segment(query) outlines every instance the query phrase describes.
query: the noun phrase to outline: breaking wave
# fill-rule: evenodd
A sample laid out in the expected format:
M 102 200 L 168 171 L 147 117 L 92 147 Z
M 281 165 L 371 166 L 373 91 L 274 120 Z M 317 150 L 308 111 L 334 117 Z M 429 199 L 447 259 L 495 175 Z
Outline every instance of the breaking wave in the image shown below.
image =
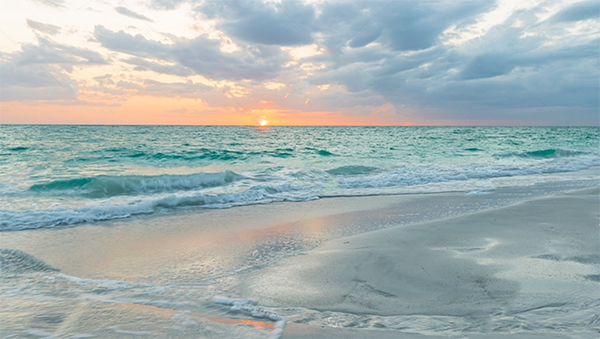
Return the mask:
M 554 158 L 569 157 L 583 155 L 586 153 L 575 151 L 566 150 L 558 149 L 543 149 L 545 150 L 525 151 L 527 152 L 512 153 L 502 154 L 498 157 L 511 157 L 530 158 L 549 159 Z
M 56 180 L 45 183 L 32 185 L 29 190 L 33 192 L 37 192 L 62 194 L 66 191 L 86 197 L 93 198 L 101 198 L 128 195 L 137 195 L 186 191 L 210 187 L 223 186 L 246 177 L 229 170 L 224 171 L 216 173 L 198 173 L 187 175 L 166 175 L 146 176 L 140 175 L 108 176 L 104 175 L 92 177 L 70 179 L 64 180 Z

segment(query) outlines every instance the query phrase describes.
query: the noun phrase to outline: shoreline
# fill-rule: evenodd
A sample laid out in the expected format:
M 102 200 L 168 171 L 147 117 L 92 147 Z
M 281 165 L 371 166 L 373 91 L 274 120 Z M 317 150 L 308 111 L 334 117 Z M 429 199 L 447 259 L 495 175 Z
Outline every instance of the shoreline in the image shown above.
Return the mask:
M 9 213 L 8 219 L 1 223 L 1 233 L 43 229 L 58 229 L 94 225 L 103 225 L 115 222 L 152 218 L 166 214 L 176 215 L 188 213 L 202 213 L 203 211 L 236 209 L 241 207 L 267 205 L 283 203 L 301 203 L 309 201 L 342 198 L 393 196 L 419 196 L 449 194 L 483 195 L 494 192 L 520 193 L 527 198 L 599 186 L 600 166 L 593 166 L 582 170 L 569 170 L 565 172 L 548 172 L 526 175 L 473 178 L 465 180 L 449 180 L 435 181 L 422 184 L 393 187 L 364 187 L 355 191 L 351 189 L 329 194 L 324 192 L 298 199 L 290 198 L 241 201 L 234 200 L 223 205 L 203 205 L 200 200 L 195 200 L 203 195 L 193 197 L 190 206 L 185 203 L 186 197 L 174 195 L 160 197 L 156 199 L 133 201 L 127 205 L 93 204 L 91 209 L 76 207 L 70 210 L 67 206 L 57 209 L 34 209 L 26 213 Z M 209 175 L 228 173 L 228 170 L 214 172 L 198 173 Z M 93 184 L 95 185 L 110 184 L 110 180 Z M 134 186 L 144 183 L 142 182 L 128 183 Z M 161 207 L 161 203 L 166 203 L 167 207 Z
M 507 191 L 499 190 L 490 194 L 473 196 L 455 193 L 331 198 L 305 202 L 244 206 L 223 210 L 186 211 L 57 229 L 44 229 L 1 233 L 0 247 L 21 250 L 60 270 L 61 274 L 94 284 L 105 281 L 162 286 L 196 286 L 199 291 L 191 309 L 194 314 L 213 314 L 223 319 L 244 317 L 212 305 L 212 297 L 223 294 L 255 299 L 289 320 L 283 338 L 315 338 L 324 335 L 334 338 L 368 333 L 378 338 L 396 337 L 401 334 L 408 338 L 435 337 L 435 329 L 425 330 L 423 323 L 436 323 L 441 327 L 485 325 L 491 319 L 472 315 L 486 312 L 506 321 L 498 310 L 517 298 L 524 285 L 528 290 L 528 299 L 521 306 L 539 307 L 541 301 L 551 301 L 547 294 L 541 300 L 532 283 L 522 284 L 527 268 L 507 270 L 521 261 L 534 266 L 543 263 L 547 270 L 587 271 L 590 276 L 600 275 L 597 266 L 583 261 L 591 255 L 561 252 L 559 244 L 553 244 L 555 251 L 537 251 L 533 259 L 530 255 L 510 256 L 502 237 L 522 244 L 513 248 L 524 253 L 531 249 L 509 233 L 483 234 L 473 226 L 473 218 L 484 221 L 495 215 L 519 225 L 528 225 L 526 219 L 542 218 L 543 222 L 574 222 L 578 215 L 549 215 L 558 211 L 581 211 L 583 205 L 573 203 L 580 195 L 589 210 L 598 199 L 598 188 L 532 199 L 522 197 L 515 203 Z M 598 289 L 598 281 L 557 280 L 542 286 L 548 290 L 570 288 Z M 435 304 L 454 292 L 479 306 L 470 309 L 463 304 L 458 312 L 453 310 L 455 303 Z M 522 209 L 524 205 L 536 207 L 541 201 L 556 201 L 546 216 Z M 365 271 L 354 278 L 344 274 L 361 271 L 359 261 L 371 268 L 386 267 L 397 275 L 378 275 L 380 271 Z M 127 305 L 117 302 L 112 307 L 118 310 L 125 308 L 139 317 L 139 301 L 127 299 Z M 166 304 L 157 309 L 167 311 L 169 320 L 183 311 L 176 306 L 166 306 L 172 296 L 160 294 Z M 597 230 L 597 219 L 585 219 L 587 242 L 598 240 L 590 229 Z M 444 237 L 434 236 L 443 226 L 450 223 L 456 232 L 446 232 Z M 323 295 L 295 295 L 281 286 L 291 288 L 293 292 L 326 291 Z M 574 238 L 565 226 L 556 226 L 565 241 Z M 539 281 L 541 272 L 529 269 L 528 281 Z M 411 305 L 412 312 L 398 311 L 397 300 Z M 328 259 L 333 269 L 318 271 L 317 266 Z M 329 275 L 339 280 L 335 287 L 321 280 Z M 433 265 L 425 275 L 418 262 Z M 537 238 L 546 231 L 539 228 L 528 235 Z M 415 285 L 402 280 L 405 275 L 421 282 Z M 83 308 L 83 314 L 93 313 L 93 303 Z M 235 325 L 239 333 L 246 333 L 251 328 Z M 447 272 L 457 272 L 463 280 L 449 277 Z M 354 296 L 339 302 L 340 293 Z M 545 332 L 552 337 L 562 338 L 561 333 Z M 360 303 L 383 305 L 380 310 Z M 494 304 L 490 295 L 506 301 Z M 489 337 L 474 331 L 472 337 Z M 457 225 L 457 220 L 463 220 L 467 226 Z M 331 327 L 330 319 L 336 319 L 337 325 Z M 393 280 L 403 282 L 394 288 Z M 591 250 L 592 259 L 600 256 Z M 377 256 L 383 261 L 368 261 Z M 468 288 L 451 289 L 462 284 Z M 425 317 L 417 322 L 414 315 Z M 205 320 L 214 327 L 215 320 Z M 103 321 L 116 321 L 111 316 Z M 494 207 L 500 200 L 504 205 Z M 596 220 L 592 228 L 589 220 Z
M 298 202 L 277 202 L 239 206 L 223 209 L 204 209 L 194 208 L 131 216 L 127 218 L 49 228 L 27 229 L 0 233 L 0 247 L 20 250 L 35 256 L 68 273 L 78 277 L 140 281 L 154 278 L 149 275 L 124 275 L 122 267 L 137 266 L 141 262 L 134 257 L 142 257 L 150 264 L 153 257 L 166 257 L 155 253 L 172 254 L 168 260 L 172 262 L 198 260 L 200 256 L 212 255 L 211 250 L 219 255 L 223 266 L 231 266 L 232 254 L 236 257 L 243 256 L 250 248 L 263 247 L 262 240 L 287 241 L 293 250 L 273 259 L 301 254 L 318 246 L 323 242 L 400 225 L 407 225 L 439 220 L 506 207 L 547 195 L 564 194 L 565 187 L 559 184 L 555 188 L 542 184 L 524 187 L 519 186 L 497 189 L 483 194 L 471 195 L 460 191 L 428 193 L 385 194 L 334 197 Z M 194 244 L 207 249 L 201 253 L 190 245 Z M 61 249 L 75 255 L 67 257 L 56 249 Z M 104 261 L 102 268 L 95 265 L 99 261 Z M 184 253 L 175 247 L 189 250 Z

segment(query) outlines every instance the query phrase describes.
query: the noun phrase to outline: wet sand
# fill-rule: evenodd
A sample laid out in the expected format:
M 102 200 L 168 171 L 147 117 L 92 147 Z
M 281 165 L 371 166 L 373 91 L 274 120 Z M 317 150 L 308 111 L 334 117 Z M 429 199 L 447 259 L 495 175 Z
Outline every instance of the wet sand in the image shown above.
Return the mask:
M 323 315 L 329 312 L 354 315 L 338 325 L 349 327 L 352 335 L 361 337 L 360 326 L 379 330 L 362 337 L 393 337 L 391 333 L 380 332 L 385 328 L 403 328 L 403 332 L 437 333 L 458 335 L 453 331 L 444 331 L 444 327 L 464 328 L 463 332 L 470 337 L 514 337 L 520 333 L 526 337 L 537 334 L 547 337 L 597 337 L 599 326 L 597 312 L 600 301 L 599 275 L 600 271 L 599 210 L 598 189 L 525 202 L 514 206 L 427 223 L 395 227 L 330 241 L 305 255 L 286 259 L 264 270 L 241 275 L 236 286 L 241 295 L 248 295 L 266 304 L 317 311 Z M 343 330 L 307 328 L 295 330 L 291 325 L 285 338 L 347 337 Z M 287 319 L 322 326 L 325 322 L 310 320 L 316 315 L 295 311 Z M 444 319 L 437 325 L 432 322 L 436 316 Z M 421 317 L 422 324 L 414 324 Z
M 225 210 L 189 211 L 67 228 L 4 233 L 0 237 L 0 247 L 23 251 L 60 270 L 60 274 L 71 277 L 64 289 L 72 292 L 77 279 L 97 279 L 85 284 L 103 286 L 105 280 L 153 285 L 109 289 L 97 296 L 97 287 L 83 289 L 54 305 L 45 301 L 56 287 L 10 298 L 10 305 L 20 305 L 38 295 L 37 305 L 69 315 L 69 323 L 47 323 L 45 331 L 52 334 L 85 333 L 107 337 L 128 337 L 127 333 L 145 333 L 151 337 L 222 337 L 223 332 L 239 338 L 252 329 L 248 323 L 230 322 L 226 319 L 252 319 L 250 315 L 231 312 L 225 307 L 209 306 L 215 295 L 254 299 L 263 307 L 287 319 L 283 338 L 426 338 L 451 337 L 488 338 L 596 338 L 600 327 L 597 311 L 600 306 L 600 286 L 599 191 L 594 189 L 527 201 L 506 207 L 472 213 L 469 206 L 485 207 L 486 196 L 471 197 L 449 194 L 336 198 L 300 203 L 287 203 L 241 207 Z M 115 321 L 114 315 L 128 312 L 117 331 L 103 333 L 100 327 Z M 196 299 L 166 292 L 161 286 L 195 291 Z M 186 328 L 172 323 L 184 316 L 193 318 L 202 325 Z M 52 274 L 52 280 L 63 279 L 52 272 L 35 275 L 34 287 Z M 126 321 L 152 318 L 143 331 Z M 23 318 L 38 316 L 35 310 L 22 306 Z M 96 330 L 92 321 L 86 325 L 83 320 L 99 318 Z M 99 314 L 98 305 L 112 311 Z M 17 314 L 5 305 L 4 314 Z M 210 324 L 214 335 L 203 331 Z M 454 208 L 459 216 L 449 217 Z M 15 325 L 24 320 L 14 318 Z M 77 312 L 70 311 L 78 304 Z

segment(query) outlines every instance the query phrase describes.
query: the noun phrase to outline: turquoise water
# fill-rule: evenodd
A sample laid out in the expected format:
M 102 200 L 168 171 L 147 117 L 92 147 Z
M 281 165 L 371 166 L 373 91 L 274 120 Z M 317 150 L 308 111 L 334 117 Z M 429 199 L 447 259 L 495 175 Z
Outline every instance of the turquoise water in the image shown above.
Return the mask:
M 186 208 L 222 208 L 278 201 L 304 201 L 334 196 L 462 191 L 469 194 L 486 193 L 499 187 L 531 185 L 552 179 L 552 174 L 584 170 L 600 165 L 600 129 L 593 127 L 548 128 L 542 127 L 270 127 L 266 128 L 221 126 L 75 126 L 38 125 L 26 126 L 0 125 L 0 230 L 4 231 L 78 224 Z

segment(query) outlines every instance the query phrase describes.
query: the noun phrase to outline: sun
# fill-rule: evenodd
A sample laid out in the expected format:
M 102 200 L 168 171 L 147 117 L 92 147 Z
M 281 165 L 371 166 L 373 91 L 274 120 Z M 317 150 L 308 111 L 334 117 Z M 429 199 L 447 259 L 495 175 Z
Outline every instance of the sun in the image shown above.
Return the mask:
M 259 126 L 262 127 L 266 127 L 268 123 L 268 121 L 266 119 L 262 118 L 259 122 Z

